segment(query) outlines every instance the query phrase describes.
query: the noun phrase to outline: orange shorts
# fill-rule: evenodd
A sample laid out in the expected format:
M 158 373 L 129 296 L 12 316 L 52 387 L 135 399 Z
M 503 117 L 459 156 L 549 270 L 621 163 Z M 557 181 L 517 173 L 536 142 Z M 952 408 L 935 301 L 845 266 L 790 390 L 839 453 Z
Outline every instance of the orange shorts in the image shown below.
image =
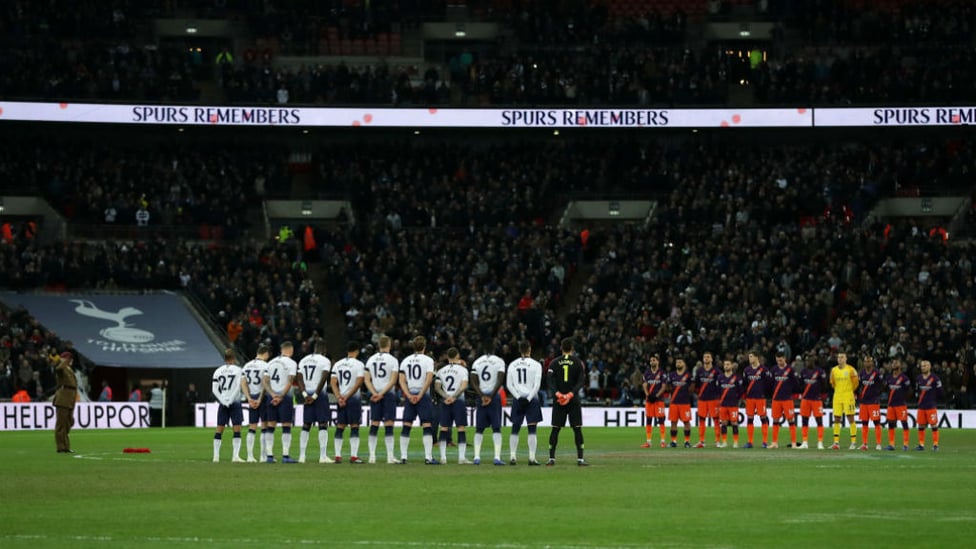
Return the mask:
M 938 413 L 936 409 L 919 409 L 917 413 L 917 424 L 919 428 L 926 426 L 938 427 Z
M 698 417 L 707 418 L 719 418 L 719 400 L 710 400 L 708 401 L 699 401 L 697 413 Z
M 766 416 L 766 399 L 745 399 L 745 413 L 747 418 L 750 418 L 756 415 Z
M 651 403 L 645 401 L 645 413 L 646 417 L 651 418 L 665 418 L 665 408 L 664 403 L 660 401 Z
M 801 417 L 823 417 L 823 402 L 819 400 L 801 400 L 800 411 Z
M 772 420 L 776 421 L 784 417 L 787 421 L 792 422 L 795 416 L 795 408 L 792 400 L 772 400 Z
M 690 404 L 671 404 L 668 410 L 668 420 L 672 425 L 676 424 L 679 420 L 686 423 L 691 423 L 691 409 Z
M 907 406 L 891 406 L 887 408 L 886 415 L 888 421 L 907 421 L 908 415 L 907 410 Z
M 861 404 L 859 410 L 859 421 L 863 422 L 870 421 L 880 422 L 880 404 Z
M 730 406 L 721 406 L 719 409 L 719 417 L 721 421 L 726 422 L 726 421 L 732 424 L 739 424 L 739 408 Z

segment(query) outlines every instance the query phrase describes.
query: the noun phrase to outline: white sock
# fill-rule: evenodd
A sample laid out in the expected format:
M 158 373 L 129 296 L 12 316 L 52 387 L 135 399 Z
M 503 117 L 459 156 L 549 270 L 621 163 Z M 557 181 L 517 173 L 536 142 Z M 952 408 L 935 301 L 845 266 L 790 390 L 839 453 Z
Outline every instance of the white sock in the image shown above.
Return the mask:
M 247 456 L 249 460 L 254 458 L 253 449 L 254 441 L 255 437 L 255 433 L 248 431 L 246 435 Z
M 368 437 L 368 442 L 369 460 L 375 460 L 376 456 L 377 439 L 378 439 L 377 435 L 370 434 Z
M 403 436 L 401 435 L 400 439 L 400 443 L 401 459 L 406 460 L 408 456 L 408 448 L 410 440 L 410 436 Z
M 447 454 L 446 450 L 447 448 L 447 444 L 446 440 L 439 441 L 440 456 L 442 463 L 447 462 Z
M 285 456 L 290 456 L 290 450 L 291 440 L 292 436 L 290 432 L 288 433 L 282 433 L 281 440 L 282 438 L 282 448 L 283 446 L 282 455 Z
M 460 442 L 462 443 L 458 443 L 458 447 L 459 461 L 462 461 L 466 459 L 466 449 L 467 443 L 465 442 Z
M 493 432 L 492 437 L 494 449 L 494 459 L 500 459 L 502 448 L 502 436 L 501 432 Z
M 510 459 L 516 459 L 517 454 L 517 450 L 519 442 L 519 434 L 511 434 L 509 438 Z
M 537 440 L 537 434 L 529 434 L 528 437 L 529 459 L 532 460 L 536 460 Z
M 264 435 L 265 443 L 266 457 L 274 457 L 274 430 L 270 430 Z
M 422 438 L 425 456 L 425 459 L 432 460 L 433 442 L 433 435 L 424 434 Z
M 300 434 L 300 445 L 299 456 L 303 458 L 305 457 L 309 439 L 309 432 L 303 429 Z
M 483 440 L 483 433 L 476 432 L 474 436 L 473 446 L 474 450 L 474 458 L 480 460 L 482 442 Z
M 337 435 L 334 439 L 334 454 L 336 458 L 341 457 L 342 452 L 342 448 L 344 444 L 344 437 Z
M 221 444 L 222 440 L 219 438 L 213 438 L 213 459 L 219 459 Z
M 360 438 L 357 436 L 351 436 L 350 440 L 351 452 L 351 457 L 358 457 L 358 453 L 360 444 Z
M 320 459 L 327 458 L 327 450 L 328 440 L 329 436 L 327 428 L 320 428 L 318 432 L 318 436 L 320 451 Z
M 395 458 L 394 447 L 394 437 L 391 435 L 383 437 L 384 439 L 386 450 L 387 458 Z
M 240 458 L 241 437 L 234 437 L 232 440 L 233 458 Z

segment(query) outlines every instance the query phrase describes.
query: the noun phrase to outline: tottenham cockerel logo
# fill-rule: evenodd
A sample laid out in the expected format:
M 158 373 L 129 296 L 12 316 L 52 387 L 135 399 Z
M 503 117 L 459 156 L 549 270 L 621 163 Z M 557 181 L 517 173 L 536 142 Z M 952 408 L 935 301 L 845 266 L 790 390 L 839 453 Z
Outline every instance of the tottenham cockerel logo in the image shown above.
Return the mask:
M 75 309 L 76 314 L 113 322 L 117 325 L 100 330 L 100 335 L 106 339 L 121 343 L 147 343 L 155 340 L 155 333 L 133 327 L 134 325 L 126 322 L 127 318 L 138 315 L 143 315 L 142 311 L 133 307 L 125 307 L 115 312 L 105 311 L 100 309 L 89 300 L 72 299 L 68 301 L 79 304 Z

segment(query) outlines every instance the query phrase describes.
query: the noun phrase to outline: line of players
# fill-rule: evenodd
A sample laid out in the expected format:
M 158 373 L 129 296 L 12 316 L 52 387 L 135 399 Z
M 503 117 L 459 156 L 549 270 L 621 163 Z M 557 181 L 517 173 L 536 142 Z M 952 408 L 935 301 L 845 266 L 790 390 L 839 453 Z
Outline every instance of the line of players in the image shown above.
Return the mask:
M 366 386 L 370 411 L 368 438 L 368 463 L 376 463 L 379 428 L 383 427 L 387 464 L 406 464 L 411 432 L 415 419 L 419 417 L 426 465 L 446 463 L 449 428 L 457 427 L 458 463 L 480 464 L 484 430 L 491 428 L 495 465 L 506 465 L 502 458 L 502 406 L 499 392 L 504 386 L 511 401 L 512 428 L 509 440 L 509 465 L 516 465 L 520 431 L 523 423 L 527 426 L 528 465 L 540 465 L 536 458 L 538 423 L 543 419 L 538 395 L 542 379 L 542 365 L 532 358 L 528 341 L 519 345 L 520 356 L 507 366 L 500 357 L 487 353 L 473 362 L 470 373 L 454 347 L 447 351 L 447 364 L 435 371 L 434 361 L 426 352 L 426 339 L 419 335 L 412 342 L 414 352 L 400 361 L 390 353 L 391 339 L 383 335 L 378 341 L 379 351 L 361 363 L 359 343 L 349 342 L 345 357 L 333 364 L 325 355 L 325 342 L 316 342 L 313 352 L 296 364 L 292 357 L 294 350 L 290 341 L 280 344 L 280 355 L 269 361 L 269 347 L 260 345 L 254 358 L 242 368 L 236 365 L 234 352 L 228 348 L 224 355 L 225 363 L 214 372 L 212 390 L 218 402 L 217 426 L 213 447 L 213 461 L 218 462 L 223 432 L 228 423 L 234 430 L 232 462 L 274 462 L 275 429 L 281 424 L 282 463 L 305 463 L 311 428 L 318 426 L 319 463 L 341 463 L 346 429 L 349 428 L 350 464 L 365 463 L 359 456 L 359 430 L 362 412 L 361 389 Z M 470 385 L 477 396 L 473 460 L 467 460 L 467 411 L 463 395 Z M 290 456 L 294 409 L 293 386 L 304 401 L 303 420 L 297 461 Z M 394 452 L 394 424 L 397 404 L 396 387 L 405 395 L 398 459 Z M 328 456 L 328 429 L 332 414 L 325 389 L 328 382 L 337 402 L 333 457 Z M 440 460 L 433 457 L 435 408 L 429 390 L 431 386 L 441 399 L 438 414 Z M 242 395 L 248 406 L 247 459 L 240 458 L 242 414 Z M 259 458 L 254 458 L 254 441 L 259 423 L 261 427 Z
M 802 369 L 797 373 L 781 352 L 775 356 L 776 365 L 770 369 L 762 365 L 758 353 L 749 352 L 747 365 L 740 375 L 733 360 L 723 360 L 721 372 L 714 365 L 712 353 L 706 352 L 702 358 L 702 367 L 691 373 L 682 358 L 675 359 L 675 371 L 667 372 L 661 369 L 659 356 L 653 355 L 644 377 L 646 440 L 642 447 L 651 448 L 654 425 L 660 429 L 660 447 L 677 447 L 678 422 L 684 426 L 684 447 L 691 447 L 691 393 L 695 393 L 698 403 L 698 448 L 704 448 L 707 419 L 712 419 L 716 447 L 728 447 L 728 430 L 732 432 L 732 448 L 739 447 L 739 408 L 744 404 L 747 427 L 747 440 L 743 448 L 754 448 L 755 416 L 760 418 L 763 448 L 778 448 L 780 426 L 785 421 L 789 426 L 791 448 L 808 449 L 809 419 L 814 418 L 817 429 L 817 447 L 824 450 L 823 404 L 827 397 L 828 381 L 833 390 L 833 412 L 838 420 L 833 422 L 833 449 L 840 450 L 841 417 L 847 417 L 851 440 L 850 449 L 868 450 L 868 423 L 873 423 L 877 451 L 882 449 L 881 398 L 886 388 L 888 444 L 884 450 L 895 451 L 895 433 L 898 421 L 902 427 L 902 450 L 910 449 L 907 400 L 913 384 L 905 373 L 900 359 L 892 359 L 888 373 L 877 369 L 873 357 L 863 356 L 863 369 L 859 372 L 847 363 L 847 354 L 839 352 L 829 376 L 817 366 L 814 357 L 807 358 Z M 932 426 L 933 450 L 938 450 L 939 438 L 936 402 L 942 391 L 942 382 L 931 370 L 931 362 L 924 360 L 919 363 L 920 373 L 916 378 L 918 444 L 914 450 L 924 451 L 926 426 Z M 802 441 L 797 444 L 795 400 L 800 400 L 800 414 L 802 422 Z M 857 422 L 853 419 L 858 402 L 863 442 L 857 446 Z M 665 440 L 665 408 L 670 427 L 670 445 Z M 771 418 L 766 415 L 766 400 L 771 399 Z M 768 438 L 771 421 L 773 425 L 771 443 Z

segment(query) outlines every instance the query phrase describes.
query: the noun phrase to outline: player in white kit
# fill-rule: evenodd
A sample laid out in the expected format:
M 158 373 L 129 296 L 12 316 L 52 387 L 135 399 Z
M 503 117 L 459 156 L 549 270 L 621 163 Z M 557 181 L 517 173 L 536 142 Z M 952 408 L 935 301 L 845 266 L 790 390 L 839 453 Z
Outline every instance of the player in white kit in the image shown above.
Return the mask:
M 470 377 L 471 386 L 475 388 L 477 394 L 476 413 L 475 417 L 476 429 L 474 440 L 474 465 L 480 465 L 481 448 L 485 429 L 491 426 L 495 465 L 504 465 L 501 459 L 502 442 L 501 423 L 502 410 L 499 390 L 504 387 L 505 371 L 505 363 L 502 358 L 492 353 L 486 353 L 473 362 Z
M 247 462 L 252 463 L 257 461 L 254 456 L 253 449 L 256 430 L 260 421 L 262 429 L 259 443 L 261 460 L 265 459 L 266 452 L 264 446 L 265 440 L 267 405 L 263 379 L 267 370 L 267 361 L 270 352 L 267 344 L 260 344 L 257 349 L 256 357 L 243 366 L 242 387 L 243 394 L 247 396 L 249 423 L 246 443 L 247 449 Z
M 458 434 L 458 464 L 470 463 L 466 458 L 466 441 L 467 411 L 464 400 L 464 393 L 468 385 L 469 372 L 462 362 L 457 348 L 452 347 L 447 350 L 448 363 L 436 372 L 434 386 L 441 398 L 440 417 L 440 433 L 439 442 L 441 463 L 446 463 L 447 459 L 446 450 L 449 430 L 452 424 L 457 426 Z
M 361 423 L 362 407 L 360 393 L 364 375 L 364 365 L 358 358 L 360 351 L 359 343 L 351 340 L 347 345 L 347 356 L 336 362 L 332 370 L 331 383 L 333 394 L 337 397 L 338 405 L 335 435 L 335 463 L 340 463 L 343 444 L 344 428 L 350 425 L 350 463 L 355 464 L 365 463 L 358 457 L 359 443 L 359 427 Z
M 318 427 L 319 457 L 319 463 L 332 463 L 327 455 L 328 433 L 328 426 L 331 419 L 331 409 L 325 389 L 329 379 L 332 366 L 331 362 L 324 354 L 326 350 L 325 340 L 317 339 L 314 344 L 313 353 L 306 356 L 298 363 L 296 381 L 304 401 L 303 414 L 303 423 L 300 439 L 299 463 L 304 463 L 312 425 L 316 423 Z
M 412 341 L 414 353 L 405 358 L 401 361 L 399 382 L 401 390 L 406 399 L 403 414 L 400 440 L 401 462 L 405 465 L 407 461 L 411 427 L 415 419 L 419 416 L 423 432 L 423 444 L 426 464 L 437 464 L 432 455 L 433 445 L 433 431 L 432 427 L 433 413 L 433 408 L 429 390 L 433 379 L 434 365 L 433 359 L 425 354 L 426 346 L 426 339 L 422 336 L 416 336 Z
M 282 463 L 298 463 L 290 457 L 291 429 L 294 419 L 294 406 L 292 388 L 297 371 L 297 365 L 292 357 L 294 350 L 291 341 L 285 341 L 280 344 L 280 355 L 269 362 L 267 372 L 264 377 L 268 403 L 268 430 L 265 434 L 266 439 L 265 444 L 267 454 L 266 463 L 274 463 L 274 431 L 277 424 L 282 423 Z
M 369 463 L 375 463 L 378 433 L 380 422 L 384 424 L 384 440 L 387 458 L 387 463 L 398 463 L 394 451 L 394 431 L 393 426 L 396 413 L 396 400 L 395 389 L 400 369 L 398 360 L 389 353 L 391 346 L 391 339 L 385 335 L 378 338 L 379 352 L 369 357 L 366 363 L 364 381 L 370 396 L 370 423 L 368 443 L 369 455 Z
M 241 436 L 241 426 L 243 422 L 243 417 L 241 405 L 242 370 L 236 363 L 235 352 L 231 349 L 226 349 L 224 353 L 225 363 L 216 369 L 212 378 L 212 391 L 219 404 L 217 414 L 217 425 L 213 445 L 213 461 L 218 463 L 223 432 L 227 424 L 231 423 L 233 427 L 233 462 L 245 462 L 240 456 Z
M 531 347 L 528 341 L 520 341 L 519 350 L 521 356 L 510 363 L 506 376 L 506 382 L 509 396 L 512 400 L 511 411 L 512 431 L 510 437 L 510 464 L 515 465 L 519 440 L 519 433 L 523 421 L 527 423 L 529 456 L 528 464 L 534 467 L 542 464 L 536 460 L 537 438 L 537 424 L 542 421 L 541 403 L 538 395 L 542 378 L 542 365 L 531 357 Z

